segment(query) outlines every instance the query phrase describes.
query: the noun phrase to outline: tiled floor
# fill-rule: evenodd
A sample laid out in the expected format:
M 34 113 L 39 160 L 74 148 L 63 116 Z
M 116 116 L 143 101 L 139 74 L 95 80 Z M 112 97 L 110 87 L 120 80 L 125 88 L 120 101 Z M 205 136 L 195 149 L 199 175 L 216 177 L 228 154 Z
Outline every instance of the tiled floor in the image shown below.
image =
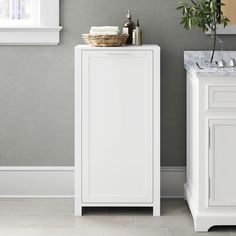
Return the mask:
M 142 208 L 137 209 L 131 208 L 90 208 L 85 210 L 83 217 L 73 217 L 73 200 L 69 199 L 0 199 L 0 236 L 89 236 L 190 236 L 199 235 L 193 231 L 193 222 L 187 205 L 184 200 L 162 200 L 162 217 L 152 217 L 152 209 Z M 236 236 L 236 228 L 230 227 L 215 227 L 208 233 L 200 233 L 200 235 L 225 236 Z

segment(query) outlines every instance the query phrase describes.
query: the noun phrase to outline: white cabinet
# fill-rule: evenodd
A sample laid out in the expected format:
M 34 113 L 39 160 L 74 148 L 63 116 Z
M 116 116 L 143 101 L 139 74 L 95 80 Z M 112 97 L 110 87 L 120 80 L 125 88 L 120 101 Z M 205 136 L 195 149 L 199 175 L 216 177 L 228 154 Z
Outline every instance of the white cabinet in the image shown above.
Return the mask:
M 236 174 L 235 168 L 236 164 L 236 74 L 222 73 L 222 70 L 206 73 L 196 70 L 187 69 L 187 74 L 187 182 L 185 185 L 185 194 L 193 216 L 196 231 L 206 231 L 211 227 L 217 225 L 236 225 L 236 190 L 235 186 Z
M 158 46 L 125 47 L 115 48 L 98 48 L 80 45 L 75 48 L 76 69 L 75 84 L 75 215 L 82 215 L 82 207 L 97 206 L 153 206 L 155 215 L 160 215 L 160 50 Z

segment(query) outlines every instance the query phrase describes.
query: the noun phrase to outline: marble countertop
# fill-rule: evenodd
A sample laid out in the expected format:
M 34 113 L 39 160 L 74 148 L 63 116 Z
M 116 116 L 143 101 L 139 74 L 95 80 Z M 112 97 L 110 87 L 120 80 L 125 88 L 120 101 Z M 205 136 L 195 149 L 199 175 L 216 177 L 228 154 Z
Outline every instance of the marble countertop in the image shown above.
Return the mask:
M 211 67 L 207 65 L 207 60 L 208 62 L 211 55 L 211 52 L 203 51 L 185 51 L 184 54 L 184 66 L 186 70 L 199 76 L 236 76 L 236 67 L 224 67 L 226 68 Z M 236 51 L 224 51 L 223 53 L 217 52 L 216 51 L 215 57 L 217 61 L 223 59 L 227 62 L 232 58 L 236 59 Z M 196 63 L 200 64 L 199 65 L 202 69 L 199 68 Z

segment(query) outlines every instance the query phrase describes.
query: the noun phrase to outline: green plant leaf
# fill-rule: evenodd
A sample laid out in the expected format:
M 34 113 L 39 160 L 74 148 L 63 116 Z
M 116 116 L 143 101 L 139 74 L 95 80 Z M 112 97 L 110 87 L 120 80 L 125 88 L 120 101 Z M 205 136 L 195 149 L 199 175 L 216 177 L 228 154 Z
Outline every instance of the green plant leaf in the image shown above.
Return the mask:
M 213 30 L 216 29 L 218 24 L 222 24 L 225 28 L 229 22 L 230 22 L 228 18 L 224 16 L 222 11 L 220 10 L 220 6 L 225 6 L 225 4 L 224 3 L 220 3 L 216 0 L 190 0 L 191 3 L 183 1 L 179 1 L 177 5 L 177 10 L 181 10 L 182 11 L 182 15 L 181 20 L 180 22 L 186 30 L 190 30 L 194 28 L 196 28 L 200 29 L 205 32 L 206 30 L 207 32 L 209 28 Z

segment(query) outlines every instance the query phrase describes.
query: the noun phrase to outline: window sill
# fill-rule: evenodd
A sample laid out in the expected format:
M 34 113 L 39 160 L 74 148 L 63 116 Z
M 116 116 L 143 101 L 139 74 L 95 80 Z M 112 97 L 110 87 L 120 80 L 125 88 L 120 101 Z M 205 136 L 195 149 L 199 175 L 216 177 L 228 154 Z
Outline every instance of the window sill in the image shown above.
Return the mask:
M 55 26 L 57 27 L 51 26 L 50 27 L 44 26 L 38 26 L 34 27 L 30 26 L 30 27 L 26 26 L 22 27 L 6 26 L 0 26 L 0 45 L 55 45 L 59 44 L 60 40 L 60 32 L 62 28 L 61 26 Z

